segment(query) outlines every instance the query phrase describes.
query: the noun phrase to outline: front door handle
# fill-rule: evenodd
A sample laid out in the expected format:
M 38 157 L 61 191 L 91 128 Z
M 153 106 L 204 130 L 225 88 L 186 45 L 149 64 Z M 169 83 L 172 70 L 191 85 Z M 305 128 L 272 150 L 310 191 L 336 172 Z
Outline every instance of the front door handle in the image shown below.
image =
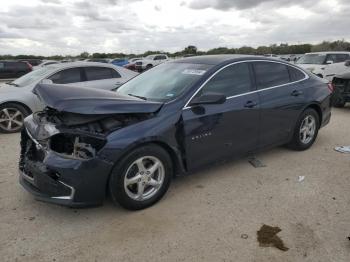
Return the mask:
M 244 106 L 244 107 L 249 108 L 253 108 L 257 106 L 257 103 L 253 101 L 247 101 L 245 105 Z
M 298 90 L 294 90 L 291 92 L 291 96 L 295 96 L 295 97 L 299 96 L 303 94 L 303 92 Z

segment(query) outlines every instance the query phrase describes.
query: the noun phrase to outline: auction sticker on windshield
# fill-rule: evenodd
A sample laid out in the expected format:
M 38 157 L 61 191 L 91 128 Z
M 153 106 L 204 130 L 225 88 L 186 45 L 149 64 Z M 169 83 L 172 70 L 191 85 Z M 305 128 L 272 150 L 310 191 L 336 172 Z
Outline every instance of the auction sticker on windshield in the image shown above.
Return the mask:
M 189 69 L 185 69 L 182 73 L 182 74 L 197 75 L 202 75 L 206 72 L 205 70 Z

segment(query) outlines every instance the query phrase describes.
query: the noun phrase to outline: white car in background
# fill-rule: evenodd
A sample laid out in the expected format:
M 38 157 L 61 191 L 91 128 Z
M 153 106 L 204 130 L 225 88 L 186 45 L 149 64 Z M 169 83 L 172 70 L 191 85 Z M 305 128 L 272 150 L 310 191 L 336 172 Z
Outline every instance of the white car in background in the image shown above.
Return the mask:
M 157 54 L 153 55 L 150 55 L 138 61 L 136 61 L 135 66 L 137 71 L 141 72 L 142 71 L 147 70 L 162 63 L 166 62 L 170 60 L 168 56 L 164 54 Z
M 44 60 L 43 62 L 36 66 L 33 66 L 33 70 L 36 70 L 49 65 L 61 63 L 59 61 L 49 60 Z
M 13 81 L 0 86 L 0 132 L 5 133 L 11 133 L 18 132 L 22 127 L 24 118 L 31 113 L 39 111 L 43 109 L 43 105 L 37 96 L 32 91 L 37 84 L 53 84 L 72 85 L 80 87 L 95 88 L 107 90 L 115 90 L 121 85 L 137 75 L 139 73 L 110 64 L 91 62 L 74 62 L 70 63 L 62 63 L 46 66 L 31 72 Z
M 342 75 L 346 73 L 350 73 L 350 59 L 344 62 L 331 64 L 324 68 L 325 69 L 315 70 L 314 73 L 320 76 L 322 75 L 322 77 L 330 81 L 332 81 L 335 75 Z
M 296 62 L 297 65 L 315 74 L 320 77 L 324 78 L 326 76 L 325 75 L 324 71 L 331 65 L 335 63 L 343 63 L 348 60 L 350 60 L 350 52 L 343 51 L 335 52 L 332 51 L 328 52 L 323 52 L 307 53 L 299 59 Z

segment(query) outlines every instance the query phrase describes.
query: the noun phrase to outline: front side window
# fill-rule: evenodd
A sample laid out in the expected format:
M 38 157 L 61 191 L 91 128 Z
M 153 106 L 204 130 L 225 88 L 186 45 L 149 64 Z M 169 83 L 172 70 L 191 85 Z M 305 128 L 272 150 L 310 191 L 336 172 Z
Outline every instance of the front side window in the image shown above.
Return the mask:
M 80 68 L 69 68 L 71 69 L 66 69 L 59 72 L 55 74 L 48 78 L 54 83 L 57 84 L 67 84 L 71 83 L 82 82 L 81 73 Z
M 5 66 L 3 62 L 0 62 L 0 69 L 4 68 Z
M 87 80 L 88 81 L 100 80 L 107 79 L 115 78 L 119 78 L 121 77 L 118 72 L 117 73 L 114 69 L 106 67 L 85 67 L 85 72 Z
M 255 62 L 254 65 L 254 70 L 255 72 L 257 85 L 258 89 L 262 89 L 276 86 L 286 84 L 290 82 L 290 79 L 288 69 L 286 65 L 284 64 L 277 63 L 271 62 Z
M 239 64 L 232 65 L 225 68 L 219 72 L 201 89 L 200 94 L 203 94 L 208 92 L 212 92 L 224 94 L 228 97 L 245 93 L 252 91 L 252 86 L 249 67 L 248 63 L 237 63 Z
M 145 59 L 150 60 L 155 60 L 155 55 L 150 55 L 145 58 Z

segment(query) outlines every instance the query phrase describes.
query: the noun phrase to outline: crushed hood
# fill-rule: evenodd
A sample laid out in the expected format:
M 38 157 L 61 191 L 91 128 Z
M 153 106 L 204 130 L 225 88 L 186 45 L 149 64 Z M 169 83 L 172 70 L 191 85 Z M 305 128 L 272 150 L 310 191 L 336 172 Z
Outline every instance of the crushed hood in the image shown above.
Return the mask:
M 108 91 L 91 88 L 87 88 L 49 84 L 38 84 L 33 91 L 45 105 L 58 111 L 63 112 L 67 112 L 81 114 L 91 114 L 95 115 L 104 114 L 144 113 L 153 113 L 159 110 L 164 103 L 158 102 L 151 102 L 129 96 L 124 96 L 111 91 Z

